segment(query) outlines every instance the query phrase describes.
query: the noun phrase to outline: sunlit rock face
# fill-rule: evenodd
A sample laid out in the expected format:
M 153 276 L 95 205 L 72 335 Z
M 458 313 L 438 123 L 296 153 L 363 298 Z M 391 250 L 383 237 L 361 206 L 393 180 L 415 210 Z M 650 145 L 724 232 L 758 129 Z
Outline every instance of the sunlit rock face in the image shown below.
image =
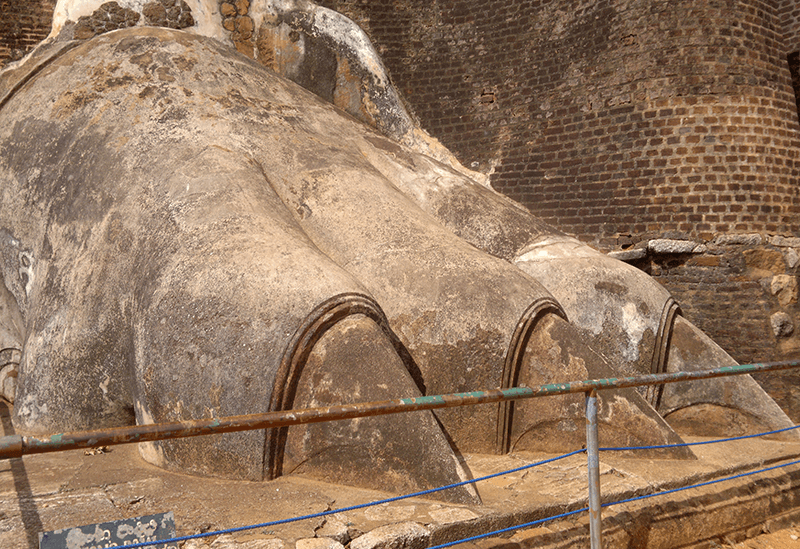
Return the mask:
M 0 267 L 6 291 L 0 293 L 0 336 L 8 350 L 6 396 L 15 401 L 13 422 L 19 431 L 38 434 L 140 423 L 164 422 L 662 371 L 731 365 L 731 358 L 682 318 L 668 294 L 643 273 L 606 257 L 546 225 L 474 178 L 405 115 L 395 124 L 402 105 L 374 59 L 378 57 L 350 23 L 307 2 L 256 2 L 246 8 L 267 36 L 284 26 L 316 36 L 316 58 L 346 62 L 383 91 L 383 107 L 366 85 L 348 105 L 373 105 L 360 120 L 280 75 L 230 40 L 216 2 L 132 1 L 115 3 L 60 2 L 54 37 L 26 61 L 1 74 L 0 87 Z M 408 491 L 464 479 L 458 452 L 563 451 L 580 448 L 584 440 L 582 395 L 569 397 L 447 410 L 145 444 L 141 455 L 154 464 L 186 472 L 258 480 L 295 472 L 349 484 Z M 750 378 L 739 378 L 718 384 L 651 392 L 624 390 L 601 394 L 599 423 L 604 446 L 678 443 L 680 439 L 661 415 L 677 414 L 683 426 L 692 409 L 724 409 L 731 421 L 747 420 L 752 428 L 788 426 L 790 421 Z M 291 75 L 298 81 L 331 68 L 311 61 Z M 466 487 L 444 497 L 457 501 L 478 501 Z M 667 452 L 672 457 L 692 457 L 684 448 Z

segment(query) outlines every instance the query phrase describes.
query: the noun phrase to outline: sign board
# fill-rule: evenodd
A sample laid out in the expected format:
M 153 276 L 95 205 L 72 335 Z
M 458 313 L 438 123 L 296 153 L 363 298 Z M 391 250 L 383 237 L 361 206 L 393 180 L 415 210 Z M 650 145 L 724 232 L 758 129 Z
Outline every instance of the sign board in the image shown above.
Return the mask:
M 103 549 L 117 547 L 145 542 L 175 538 L 175 529 L 173 512 L 165 513 L 84 526 L 67 528 L 39 534 L 39 549 Z M 145 546 L 148 549 L 178 549 L 176 542 L 169 544 L 157 544 Z

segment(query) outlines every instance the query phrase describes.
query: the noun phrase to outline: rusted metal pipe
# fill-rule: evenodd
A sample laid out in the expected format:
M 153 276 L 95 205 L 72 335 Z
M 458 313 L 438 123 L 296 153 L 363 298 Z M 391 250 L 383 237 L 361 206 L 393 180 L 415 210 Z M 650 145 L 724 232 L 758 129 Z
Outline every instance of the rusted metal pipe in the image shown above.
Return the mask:
M 42 437 L 15 435 L 0 437 L 0 459 L 8 459 L 30 454 L 46 453 L 77 449 L 242 431 L 273 428 L 301 424 L 340 420 L 422 410 L 429 410 L 539 397 L 678 382 L 788 369 L 800 367 L 800 360 L 724 367 L 715 369 L 590 380 L 541 385 L 533 388 L 520 387 L 370 402 L 309 409 L 271 412 L 238 416 L 160 424 L 151 424 L 58 434 Z

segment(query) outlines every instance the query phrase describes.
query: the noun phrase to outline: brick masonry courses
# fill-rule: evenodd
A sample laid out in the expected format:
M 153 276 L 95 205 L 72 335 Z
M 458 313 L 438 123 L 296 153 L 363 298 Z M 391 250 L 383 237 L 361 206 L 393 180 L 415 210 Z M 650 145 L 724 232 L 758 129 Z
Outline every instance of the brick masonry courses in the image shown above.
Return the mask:
M 0 0 L 0 68 L 8 61 L 14 61 L 20 59 L 37 44 L 49 34 L 54 9 L 57 0 Z
M 721 232 L 764 232 L 787 235 L 798 234 L 800 223 L 797 177 L 800 136 L 785 43 L 794 43 L 800 24 L 798 3 L 785 1 L 779 6 L 754 0 L 736 2 L 612 1 L 563 0 L 559 2 L 508 0 L 477 3 L 466 0 L 324 0 L 322 4 L 340 10 L 362 25 L 377 45 L 392 76 L 424 127 L 456 153 L 465 164 L 492 173 L 492 185 L 545 219 L 605 250 L 629 241 L 676 231 L 689 237 L 709 239 Z M 0 3 L 0 58 L 17 58 L 46 35 L 54 0 Z
M 323 2 L 362 23 L 379 47 L 392 76 L 424 126 L 469 165 L 492 173 L 492 184 L 545 219 L 602 248 L 612 248 L 621 236 L 679 231 L 690 237 L 711 238 L 715 233 L 763 231 L 794 235 L 798 230 L 797 158 L 800 147 L 797 112 L 778 11 L 770 3 L 754 1 L 565 1 L 507 0 L 476 3 L 466 0 L 329 0 Z
M 362 26 L 378 48 L 392 77 L 420 123 L 470 167 L 492 173 L 492 185 L 546 219 L 605 251 L 637 248 L 654 238 L 688 239 L 706 245 L 703 253 L 650 253 L 633 263 L 654 275 L 676 296 L 686 315 L 741 362 L 800 357 L 800 317 L 795 292 L 773 291 L 776 276 L 796 280 L 799 246 L 775 245 L 775 236 L 800 237 L 800 198 L 798 194 L 800 130 L 788 56 L 800 49 L 800 2 L 796 0 L 761 1 L 583 0 L 323 0 L 319 3 L 342 12 Z M 47 33 L 54 0 L 0 2 L 0 61 L 18 58 Z M 247 18 L 243 0 L 227 18 Z M 758 234 L 758 242 L 741 236 Z

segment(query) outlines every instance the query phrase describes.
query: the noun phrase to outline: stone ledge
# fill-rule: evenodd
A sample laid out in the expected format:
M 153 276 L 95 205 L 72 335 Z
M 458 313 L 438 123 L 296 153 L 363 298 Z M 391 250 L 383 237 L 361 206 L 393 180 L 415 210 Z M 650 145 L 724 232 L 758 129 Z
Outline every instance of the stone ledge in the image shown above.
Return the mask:
M 622 261 L 631 261 L 643 258 L 647 256 L 647 250 L 643 248 L 636 248 L 632 249 L 609 252 L 606 256 Z
M 771 236 L 768 240 L 769 244 L 778 247 L 783 247 L 800 248 L 800 238 L 796 237 Z
M 751 234 L 725 234 L 717 235 L 712 242 L 713 245 L 725 245 L 754 246 L 761 245 L 763 241 L 762 235 L 755 233 Z
M 697 242 L 685 240 L 661 239 L 654 239 L 647 242 L 647 250 L 652 253 L 661 254 L 673 254 L 702 253 L 707 251 L 707 245 Z

